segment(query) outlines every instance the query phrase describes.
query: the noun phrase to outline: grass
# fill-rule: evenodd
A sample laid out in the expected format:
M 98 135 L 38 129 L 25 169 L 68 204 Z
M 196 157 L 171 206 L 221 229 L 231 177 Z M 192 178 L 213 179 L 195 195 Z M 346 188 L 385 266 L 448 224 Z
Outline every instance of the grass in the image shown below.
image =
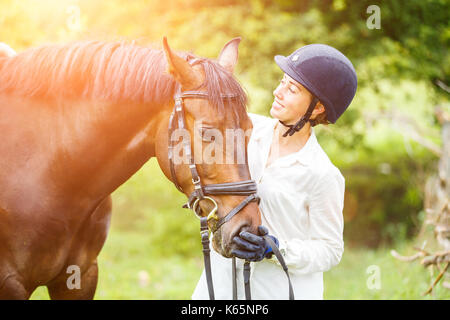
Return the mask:
M 180 208 L 185 199 L 160 172 L 156 162 L 152 160 L 141 170 L 113 194 L 114 209 L 110 233 L 98 260 L 99 264 L 99 280 L 95 299 L 189 299 L 201 274 L 203 267 L 198 229 L 198 221 L 191 212 Z M 429 273 L 417 262 L 409 263 L 396 260 L 389 254 L 390 248 L 383 248 L 375 250 L 346 248 L 341 264 L 324 274 L 325 299 L 450 299 L 450 291 L 438 285 L 433 296 L 422 297 L 421 293 L 425 292 L 431 280 Z M 49 299 L 46 287 L 40 287 L 32 295 L 31 299 Z M 368 270 L 379 270 L 379 289 L 373 287 L 371 281 L 375 275 L 367 273 Z M 405 244 L 397 249 L 400 253 L 406 252 L 413 244 Z
M 435 288 L 432 295 L 422 296 L 439 272 L 435 271 L 432 278 L 429 272 L 418 261 L 412 262 L 406 262 L 400 261 L 392 257 L 390 253 L 391 248 L 381 248 L 376 250 L 360 249 L 346 249 L 340 264 L 328 272 L 324 274 L 325 299 L 332 299 L 395 300 L 450 299 L 450 290 L 444 288 L 439 284 Z M 403 252 L 410 252 L 412 245 L 406 243 L 395 249 L 403 254 Z M 378 281 L 374 279 L 379 276 Z
M 203 265 L 200 249 L 191 257 L 185 257 L 178 255 L 163 255 L 155 254 L 148 245 L 150 236 L 144 233 L 138 234 L 130 232 L 112 232 L 99 258 L 99 283 L 96 294 L 95 299 L 189 299 L 200 276 Z M 428 288 L 431 278 L 427 271 L 416 262 L 409 263 L 396 260 L 389 253 L 388 249 L 371 250 L 351 249 L 346 251 L 340 264 L 335 268 L 324 274 L 325 299 L 415 299 L 450 299 L 450 292 L 439 285 L 435 288 L 433 295 L 424 297 L 420 295 Z M 369 278 L 374 275 L 367 270 L 372 266 L 379 267 L 380 283 L 379 289 L 373 287 Z M 33 295 L 31 299 L 49 299 L 45 287 L 40 287 Z M 144 272 L 148 275 L 148 281 L 145 280 Z

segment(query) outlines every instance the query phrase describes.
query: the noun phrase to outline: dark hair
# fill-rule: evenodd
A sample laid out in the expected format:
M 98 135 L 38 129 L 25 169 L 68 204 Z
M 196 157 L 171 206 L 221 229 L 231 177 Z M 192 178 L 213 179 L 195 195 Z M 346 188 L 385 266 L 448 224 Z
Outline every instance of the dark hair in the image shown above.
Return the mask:
M 327 117 L 327 110 L 328 109 L 324 108 L 324 112 L 323 112 L 319 114 L 313 119 L 311 120 L 314 120 L 312 124 L 311 125 L 312 127 L 316 126 L 320 124 L 327 125 L 330 123 Z

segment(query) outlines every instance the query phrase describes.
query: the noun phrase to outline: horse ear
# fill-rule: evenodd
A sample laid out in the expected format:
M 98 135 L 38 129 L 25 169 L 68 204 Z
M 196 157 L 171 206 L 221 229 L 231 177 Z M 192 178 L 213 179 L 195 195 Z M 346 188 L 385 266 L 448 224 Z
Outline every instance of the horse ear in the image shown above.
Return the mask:
M 185 60 L 172 51 L 168 44 L 166 36 L 163 39 L 163 46 L 164 52 L 168 65 L 168 71 L 181 85 L 185 89 L 201 86 L 202 81 L 200 77 L 194 70 L 190 64 Z
M 219 64 L 231 73 L 233 73 L 235 65 L 236 65 L 238 58 L 238 47 L 242 37 L 238 37 L 231 40 L 227 43 L 225 45 L 221 51 L 218 58 Z

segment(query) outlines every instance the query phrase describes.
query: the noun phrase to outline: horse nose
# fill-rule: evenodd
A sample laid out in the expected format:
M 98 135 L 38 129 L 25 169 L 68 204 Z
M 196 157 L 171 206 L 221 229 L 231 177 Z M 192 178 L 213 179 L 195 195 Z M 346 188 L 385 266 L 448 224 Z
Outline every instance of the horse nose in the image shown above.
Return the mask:
M 259 210 L 256 201 L 252 201 L 241 208 L 238 213 L 221 226 L 221 235 L 220 239 L 222 243 L 221 248 L 224 256 L 229 257 L 231 256 L 231 250 L 236 249 L 236 245 L 233 241 L 234 237 L 239 237 L 240 232 L 246 231 L 252 233 L 257 233 L 257 228 L 261 223 Z
M 241 226 L 238 230 L 236 234 L 236 236 L 238 236 L 243 232 L 250 232 L 251 234 L 252 230 L 252 229 L 249 224 L 245 224 Z
M 225 241 L 223 241 L 225 252 L 227 256 L 231 256 L 231 253 L 233 249 L 237 249 L 235 242 L 232 240 L 236 237 L 239 237 L 241 232 L 242 232 L 246 231 L 251 232 L 251 226 L 247 223 L 243 223 L 240 225 L 235 227 L 235 229 L 230 233 L 229 238 L 225 239 L 222 239 Z

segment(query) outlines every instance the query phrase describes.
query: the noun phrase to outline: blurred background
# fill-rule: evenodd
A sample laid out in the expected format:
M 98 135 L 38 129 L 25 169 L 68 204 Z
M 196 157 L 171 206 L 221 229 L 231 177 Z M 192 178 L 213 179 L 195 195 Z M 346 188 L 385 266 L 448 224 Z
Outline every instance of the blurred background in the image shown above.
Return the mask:
M 319 142 L 346 179 L 345 210 L 345 251 L 341 264 L 325 274 L 325 299 L 450 299 L 448 276 L 439 261 L 427 268 L 419 261 L 402 257 L 444 250 L 441 242 L 436 241 L 436 225 L 426 222 L 430 212 L 426 210 L 427 194 L 435 192 L 435 185 L 426 182 L 440 173 L 438 164 L 449 160 L 448 153 L 443 152 L 443 113 L 449 112 L 450 72 L 450 4 L 448 0 L 351 1 L 347 0 L 132 0 L 0 0 L 0 42 L 5 42 L 19 52 L 28 48 L 50 43 L 63 43 L 78 40 L 135 40 L 137 44 L 161 47 L 162 37 L 166 35 L 172 48 L 215 59 L 223 45 L 233 37 L 241 36 L 238 65 L 235 74 L 250 96 L 249 112 L 268 115 L 273 98 L 272 93 L 282 75 L 272 58 L 277 54 L 287 55 L 299 47 L 311 43 L 326 43 L 342 51 L 354 63 L 359 82 L 355 100 L 336 125 L 315 127 Z M 113 214 L 111 230 L 99 260 L 99 284 L 95 299 L 189 299 L 203 268 L 197 220 L 191 212 L 180 208 L 186 200 L 161 173 L 155 160 L 151 160 L 113 195 Z M 423 295 L 441 272 L 445 276 L 429 295 Z M 33 294 L 32 299 L 48 299 L 46 288 L 40 288 Z M 448 240 L 448 205 L 444 226 L 444 240 Z

